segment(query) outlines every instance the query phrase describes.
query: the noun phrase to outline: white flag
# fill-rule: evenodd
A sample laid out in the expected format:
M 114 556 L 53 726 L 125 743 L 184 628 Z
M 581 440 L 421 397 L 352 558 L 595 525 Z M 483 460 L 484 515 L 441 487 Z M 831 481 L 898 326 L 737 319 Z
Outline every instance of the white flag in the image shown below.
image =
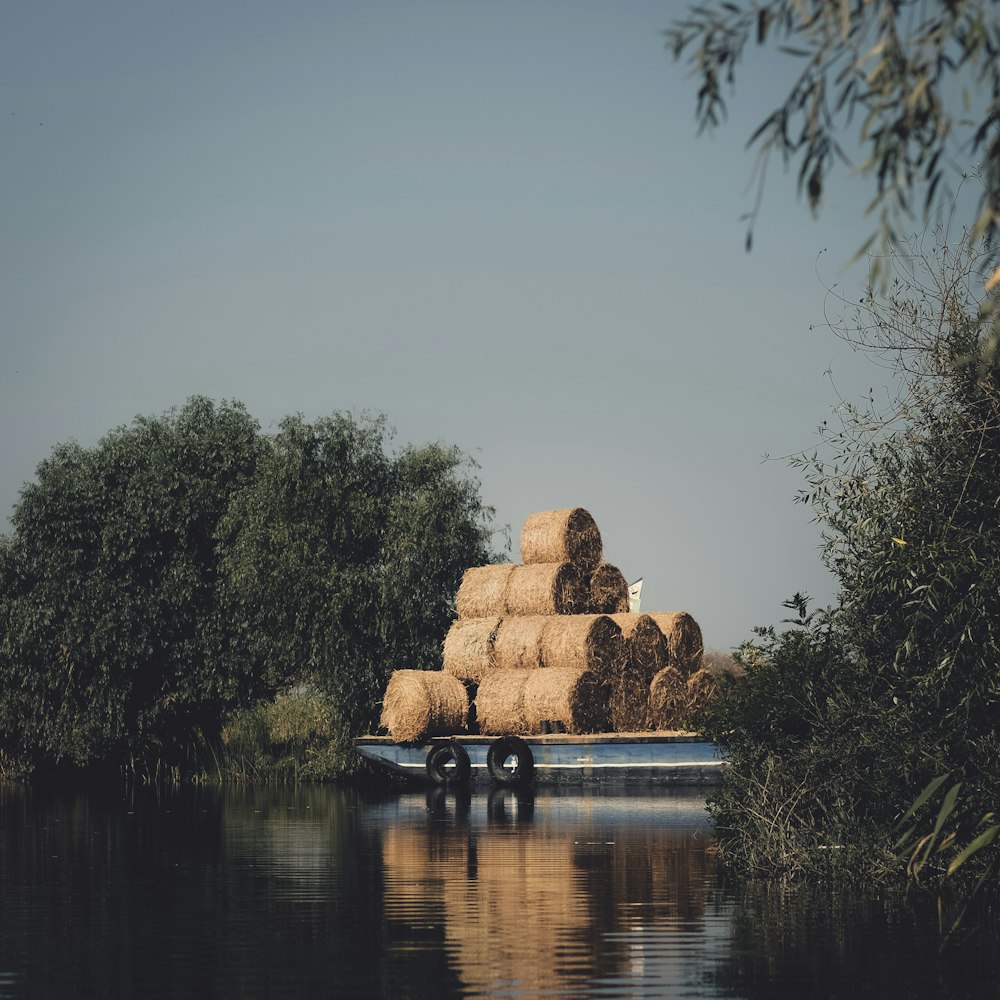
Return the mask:
M 629 604 L 631 613 L 639 613 L 640 607 L 641 593 L 643 578 L 639 578 L 638 580 L 630 585 L 628 589 L 629 593 Z

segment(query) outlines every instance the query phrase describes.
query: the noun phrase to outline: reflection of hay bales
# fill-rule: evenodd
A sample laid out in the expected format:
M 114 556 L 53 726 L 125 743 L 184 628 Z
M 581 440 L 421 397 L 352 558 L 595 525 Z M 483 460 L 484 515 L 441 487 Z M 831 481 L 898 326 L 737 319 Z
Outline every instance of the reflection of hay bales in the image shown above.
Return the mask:
M 546 563 L 540 564 L 515 566 L 507 581 L 501 613 L 511 616 L 552 615 L 574 614 L 583 610 L 586 602 L 585 579 L 578 568 L 570 563 Z
M 687 683 L 687 702 L 685 714 L 685 719 L 692 719 L 715 695 L 719 686 L 718 678 L 708 670 L 700 669 L 689 677 Z
M 456 597 L 456 611 L 461 618 L 485 618 L 502 613 L 504 592 L 509 578 L 515 568 L 514 564 L 495 564 L 486 566 L 469 568 L 465 572 Z
M 602 543 L 600 533 L 591 515 L 581 507 L 534 513 L 525 520 L 521 536 L 521 549 L 522 559 L 525 564 L 571 562 L 583 567 L 590 568 L 600 564 L 602 553 Z
M 645 729 L 647 725 L 649 694 L 649 685 L 641 674 L 631 671 L 624 671 L 612 679 L 609 705 L 612 730 L 616 732 L 637 732 Z
M 554 619 L 550 616 L 532 616 L 502 619 L 493 644 L 493 663 L 497 669 L 535 669 L 544 666 L 542 654 L 542 636 L 547 623 Z
M 651 614 L 666 639 L 670 664 L 687 676 L 699 669 L 703 650 L 703 641 L 701 629 L 691 615 L 685 612 L 675 613 L 655 613 Z
M 493 664 L 493 646 L 501 619 L 494 617 L 482 619 L 457 619 L 452 625 L 445 639 L 443 650 L 443 670 L 463 681 L 478 683 Z
M 629 601 L 628 584 L 620 570 L 615 566 L 603 562 L 589 575 L 589 609 L 591 613 L 602 614 L 616 614 L 627 613 L 629 609 Z
M 392 739 L 398 742 L 414 742 L 430 735 L 459 733 L 467 727 L 468 701 L 463 682 L 448 673 L 417 670 L 398 670 L 391 675 L 385 694 L 380 724 L 387 728 Z
M 476 696 L 476 715 L 481 733 L 496 735 L 514 733 L 536 734 L 541 732 L 543 722 L 560 722 L 568 733 L 598 732 L 608 728 L 608 687 L 592 672 L 580 669 L 555 667 L 538 670 L 493 670 L 481 683 Z
M 551 617 L 542 634 L 542 661 L 547 668 L 569 667 L 586 669 L 595 673 L 603 679 L 609 679 L 623 670 L 626 664 L 627 650 L 619 628 L 610 617 L 593 615 L 574 615 Z
M 444 881 L 445 937 L 463 988 L 471 994 L 485 996 L 507 993 L 522 995 L 585 995 L 588 975 L 577 959 L 560 956 L 579 956 L 579 942 L 588 932 L 590 917 L 584 897 L 580 895 L 581 874 L 572 864 L 572 834 L 545 838 L 530 830 L 520 829 L 515 836 L 504 830 L 477 836 L 475 847 L 475 879 Z
M 652 730 L 673 730 L 681 728 L 686 711 L 688 698 L 687 684 L 682 674 L 674 667 L 666 667 L 654 676 L 649 689 L 649 715 L 648 724 Z
M 628 646 L 632 670 L 642 674 L 648 684 L 656 673 L 668 665 L 668 650 L 666 640 L 659 627 L 649 614 L 617 614 L 610 616 L 622 630 L 622 634 Z

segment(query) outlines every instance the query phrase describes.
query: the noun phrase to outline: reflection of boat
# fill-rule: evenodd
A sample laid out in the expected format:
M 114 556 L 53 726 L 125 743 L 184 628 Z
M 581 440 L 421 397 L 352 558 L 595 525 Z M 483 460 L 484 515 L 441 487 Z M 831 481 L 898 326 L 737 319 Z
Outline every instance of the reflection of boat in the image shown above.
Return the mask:
M 594 734 L 588 735 L 550 734 L 520 737 L 461 736 L 434 738 L 420 744 L 399 744 L 386 737 L 363 737 L 355 740 L 355 748 L 363 757 L 406 777 L 443 784 L 475 783 L 517 784 L 522 783 L 591 785 L 622 784 L 717 785 L 724 763 L 716 746 L 698 735 L 634 734 Z

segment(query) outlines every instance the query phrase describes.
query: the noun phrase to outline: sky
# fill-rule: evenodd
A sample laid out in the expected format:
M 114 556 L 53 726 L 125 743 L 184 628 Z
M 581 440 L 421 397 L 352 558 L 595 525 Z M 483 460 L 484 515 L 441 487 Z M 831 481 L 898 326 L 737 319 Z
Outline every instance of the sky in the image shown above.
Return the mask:
M 816 447 L 818 426 L 841 395 L 852 399 L 885 377 L 823 326 L 828 284 L 860 296 L 860 275 L 844 266 L 872 227 L 863 180 L 834 183 L 817 219 L 795 195 L 794 176 L 772 169 L 751 254 L 743 250 L 753 157 L 744 144 L 788 79 L 786 63 L 749 60 L 722 130 L 699 137 L 694 115 L 696 84 L 664 49 L 662 32 L 684 5 L 640 0 L 429 0 L 144 2 L 9 0 L 0 33 L 0 531 L 6 530 L 21 487 L 58 441 L 90 445 L 139 414 L 160 414 L 195 394 L 243 402 L 267 431 L 288 413 L 384 412 L 403 443 L 456 443 L 478 462 L 483 497 L 509 531 L 516 562 L 521 523 L 533 511 L 582 505 L 601 528 L 606 556 L 630 581 L 643 577 L 642 610 L 690 612 L 700 623 L 708 646 L 727 650 L 785 615 L 780 603 L 798 590 L 830 602 L 835 586 L 819 559 L 819 528 L 795 496 L 806 484 L 783 456 Z

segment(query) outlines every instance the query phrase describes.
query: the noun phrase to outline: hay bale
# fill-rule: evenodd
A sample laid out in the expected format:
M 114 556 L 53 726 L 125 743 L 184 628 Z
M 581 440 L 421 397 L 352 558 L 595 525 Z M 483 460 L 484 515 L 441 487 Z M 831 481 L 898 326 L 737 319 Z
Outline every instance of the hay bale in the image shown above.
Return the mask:
M 492 646 L 492 664 L 496 669 L 512 670 L 537 669 L 544 666 L 542 643 L 542 636 L 547 623 L 553 620 L 552 616 L 543 615 L 537 616 L 506 618 L 501 621 Z
M 631 669 L 643 675 L 647 685 L 652 682 L 654 676 L 669 664 L 669 659 L 667 643 L 659 627 L 649 614 L 616 614 L 609 616 L 621 629 L 629 651 Z
M 457 678 L 444 672 L 416 670 L 397 670 L 391 675 L 384 697 L 380 724 L 387 728 L 392 739 L 397 742 L 415 742 L 429 736 L 459 733 L 466 729 L 468 714 L 468 700 L 464 684 Z
M 669 662 L 687 677 L 700 668 L 703 651 L 703 641 L 701 629 L 691 615 L 685 612 L 676 613 L 652 613 L 651 616 L 659 627 L 667 642 Z
M 488 673 L 480 684 L 476 695 L 475 712 L 481 734 L 496 735 L 527 732 L 527 721 L 525 717 L 523 696 L 525 684 L 532 671 L 499 668 Z
M 549 617 L 542 633 L 542 662 L 547 669 L 564 668 L 584 669 L 593 672 L 602 680 L 610 680 L 628 666 L 628 651 L 619 627 L 608 615 L 569 615 Z
M 524 522 L 521 537 L 521 549 L 522 561 L 526 564 L 571 562 L 585 568 L 595 568 L 601 561 L 603 548 L 600 533 L 591 515 L 583 508 L 568 508 L 531 514 Z
M 507 579 L 501 613 L 505 616 L 559 615 L 574 614 L 584 610 L 587 598 L 586 578 L 580 570 L 570 562 L 516 565 Z
M 602 563 L 591 572 L 589 578 L 589 612 L 596 614 L 620 614 L 627 613 L 630 607 L 628 585 L 621 571 L 612 564 Z
M 461 618 L 485 618 L 503 613 L 503 599 L 508 580 L 515 568 L 515 564 L 492 564 L 486 566 L 469 568 L 465 572 L 456 597 L 456 611 Z
M 560 722 L 568 733 L 583 733 L 607 731 L 609 724 L 609 686 L 591 671 L 557 667 L 526 673 L 522 701 L 528 733 L 536 734 L 541 732 L 543 721 Z
M 461 619 L 454 621 L 445 639 L 443 649 L 443 670 L 464 682 L 479 683 L 484 675 L 493 665 L 493 646 L 501 620 L 498 616 L 489 618 Z
M 688 704 L 688 690 L 685 678 L 675 667 L 669 666 L 655 674 L 649 688 L 649 712 L 647 723 L 652 730 L 675 730 L 681 728 Z
M 687 679 L 687 701 L 685 713 L 685 721 L 690 722 L 695 715 L 712 699 L 718 690 L 719 684 L 717 677 L 709 671 L 704 669 L 699 669 Z
M 649 713 L 649 684 L 641 674 L 627 670 L 616 675 L 611 682 L 609 705 L 611 726 L 614 732 L 629 733 L 646 730 Z

